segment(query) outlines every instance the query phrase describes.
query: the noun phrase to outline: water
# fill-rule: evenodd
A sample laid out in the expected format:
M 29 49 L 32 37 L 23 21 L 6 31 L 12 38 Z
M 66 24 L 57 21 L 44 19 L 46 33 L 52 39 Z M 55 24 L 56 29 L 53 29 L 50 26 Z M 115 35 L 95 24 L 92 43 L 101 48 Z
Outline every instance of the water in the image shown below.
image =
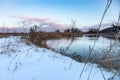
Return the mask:
M 59 52 L 60 50 L 64 50 L 71 44 L 71 46 L 70 47 L 67 51 L 66 54 L 74 54 L 75 53 L 81 56 L 83 57 L 81 58 L 85 58 L 88 54 L 90 50 L 93 46 L 96 40 L 96 43 L 93 51 L 92 52 L 91 56 L 95 55 L 93 54 L 98 54 L 96 55 L 101 54 L 102 54 L 102 51 L 110 48 L 110 45 L 114 43 L 116 41 L 112 39 L 108 39 L 104 37 L 94 38 L 96 37 L 88 37 L 82 36 L 84 37 L 75 37 L 74 41 L 73 42 L 72 41 L 71 37 L 70 39 L 66 38 L 57 39 L 53 40 L 49 40 L 46 42 L 49 48 L 55 49 L 55 50 Z M 72 44 L 70 43 L 72 42 L 73 43 Z

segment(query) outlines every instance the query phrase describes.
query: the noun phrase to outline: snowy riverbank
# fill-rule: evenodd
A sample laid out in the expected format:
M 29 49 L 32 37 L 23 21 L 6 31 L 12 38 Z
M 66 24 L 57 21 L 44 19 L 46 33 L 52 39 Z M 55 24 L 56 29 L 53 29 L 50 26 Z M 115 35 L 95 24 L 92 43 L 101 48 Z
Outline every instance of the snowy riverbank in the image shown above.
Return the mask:
M 59 54 L 43 48 L 39 48 L 33 45 L 29 46 L 25 44 L 24 40 L 21 40 L 20 37 L 10 37 L 8 38 L 0 38 L 0 80 L 79 80 L 80 74 L 83 68 L 84 64 L 85 63 L 79 63 L 75 61 L 68 57 L 63 56 Z M 91 72 L 89 80 L 104 80 L 104 79 L 100 70 L 95 63 L 93 66 L 92 73 L 91 70 L 92 64 L 87 64 L 82 75 L 81 80 L 87 80 L 88 77 L 90 72 Z M 114 73 L 106 71 L 108 70 L 103 69 L 102 71 L 106 79 L 107 80 L 113 76 L 114 74 Z M 116 80 L 120 80 L 120 77 L 117 76 L 113 79 Z

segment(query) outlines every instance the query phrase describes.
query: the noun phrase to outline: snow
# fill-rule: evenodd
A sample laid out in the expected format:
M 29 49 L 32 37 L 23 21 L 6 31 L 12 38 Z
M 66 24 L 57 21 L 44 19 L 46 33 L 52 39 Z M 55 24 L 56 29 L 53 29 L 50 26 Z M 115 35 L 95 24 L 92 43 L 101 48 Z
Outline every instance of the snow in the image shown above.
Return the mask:
M 0 80 L 80 80 L 80 74 L 84 66 L 84 63 L 79 63 L 75 61 L 68 57 L 63 56 L 60 54 L 53 52 L 53 51 L 42 48 L 39 48 L 33 45 L 28 46 L 28 44 L 27 46 L 24 40 L 23 40 L 19 37 L 10 37 L 8 38 L 0 38 Z M 98 68 L 97 64 L 92 64 L 88 63 L 85 68 L 82 74 L 81 79 L 82 80 L 87 80 L 89 75 L 89 74 L 91 75 L 90 76 L 89 80 L 104 80 L 104 79 L 99 68 Z M 112 72 L 110 72 L 102 68 L 102 71 L 106 79 L 107 80 L 113 76 L 115 74 Z M 113 79 L 116 80 L 120 80 L 120 78 L 118 75 Z M 92 69 L 92 73 L 91 71 L 91 67 Z

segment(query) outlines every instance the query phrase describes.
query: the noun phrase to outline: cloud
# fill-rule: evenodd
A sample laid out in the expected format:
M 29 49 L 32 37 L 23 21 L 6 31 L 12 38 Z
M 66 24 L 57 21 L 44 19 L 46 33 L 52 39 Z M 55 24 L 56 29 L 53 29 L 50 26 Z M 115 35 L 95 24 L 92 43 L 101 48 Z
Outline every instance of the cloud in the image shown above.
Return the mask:
M 55 21 L 56 22 L 50 21 L 53 19 L 47 18 L 39 18 L 33 17 L 35 18 L 31 17 L 33 18 L 25 16 L 12 16 L 12 18 L 19 19 L 20 19 L 29 23 L 32 23 L 33 24 L 37 22 L 39 23 L 39 22 L 43 24 L 42 29 L 42 30 L 47 31 L 54 31 L 58 29 L 63 30 L 69 27 L 68 26 L 68 25 L 63 24 L 65 25 L 61 24 L 59 24 Z
M 57 29 L 62 29 L 68 27 L 68 25 L 63 25 L 55 23 L 52 23 L 51 26 L 54 27 L 59 28 Z
M 46 25 L 51 28 L 55 28 L 62 29 L 68 27 L 68 25 L 66 24 L 59 24 L 56 22 L 46 22 L 42 24 L 45 25 Z
M 35 17 L 33 18 L 25 16 L 10 16 L 13 18 L 20 19 L 29 23 L 42 22 L 46 22 L 50 20 L 49 18 L 37 18 Z

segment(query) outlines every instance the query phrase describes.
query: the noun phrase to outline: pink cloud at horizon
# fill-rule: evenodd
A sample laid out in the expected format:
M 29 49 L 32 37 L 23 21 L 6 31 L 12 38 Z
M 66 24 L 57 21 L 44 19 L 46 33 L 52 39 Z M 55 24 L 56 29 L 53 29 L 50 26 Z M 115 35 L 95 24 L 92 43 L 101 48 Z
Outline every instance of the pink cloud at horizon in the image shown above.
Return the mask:
M 37 25 L 36 23 L 42 23 L 43 24 L 41 28 L 44 29 L 46 31 L 47 30 L 48 32 L 49 30 L 56 30 L 57 29 L 63 30 L 68 28 L 68 25 L 67 24 L 60 24 L 55 21 L 55 22 L 51 21 L 52 19 L 49 18 L 36 18 L 36 17 L 27 17 L 27 16 L 11 16 L 12 18 L 19 19 L 22 21 L 22 20 L 28 23 L 28 24 L 30 24 L 30 27 L 34 26 L 32 24 Z M 6 24 L 5 26 L 0 26 L 1 31 L 2 29 L 9 29 L 10 30 L 14 29 L 15 30 L 15 29 L 23 29 L 20 26 L 7 26 Z M 29 27 L 26 27 L 26 28 L 29 28 Z M 39 24 L 38 27 L 39 27 Z M 19 21 L 19 20 L 18 20 Z M 35 23 L 35 24 L 34 23 Z M 22 26 L 22 25 L 21 25 Z M 45 29 L 46 29 L 46 30 Z
M 29 23 L 42 22 L 46 22 L 50 20 L 50 18 L 40 18 L 36 17 L 38 18 L 35 17 L 31 18 L 33 17 L 21 16 L 10 16 L 13 18 L 20 19 Z
M 40 18 L 36 17 L 38 18 L 34 17 L 30 17 L 24 16 L 18 15 L 20 16 L 11 16 L 12 18 L 21 19 L 24 21 L 25 21 L 31 24 L 33 23 L 37 23 L 35 22 L 39 23 L 40 22 L 44 24 L 44 25 L 48 25 L 53 27 L 64 28 L 69 26 L 66 24 L 59 24 L 56 22 L 50 21 L 53 19 L 49 18 Z

